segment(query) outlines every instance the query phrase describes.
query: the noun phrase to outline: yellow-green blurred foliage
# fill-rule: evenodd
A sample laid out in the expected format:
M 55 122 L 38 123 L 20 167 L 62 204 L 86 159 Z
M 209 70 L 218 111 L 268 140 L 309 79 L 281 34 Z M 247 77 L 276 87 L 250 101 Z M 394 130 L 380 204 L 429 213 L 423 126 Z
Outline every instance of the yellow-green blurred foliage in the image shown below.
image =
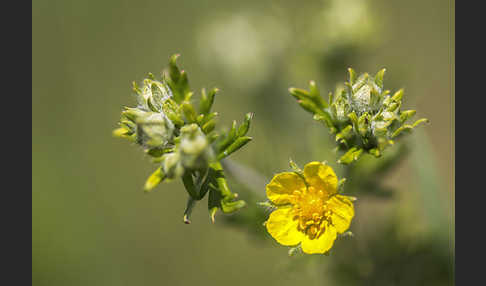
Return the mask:
M 330 1 L 185 1 L 122 0 L 96 1 L 47 0 L 33 2 L 33 122 L 32 249 L 33 285 L 277 285 L 452 285 L 453 233 L 453 72 L 454 57 L 453 2 L 437 0 L 419 1 L 354 0 Z M 384 177 L 384 186 L 395 190 L 392 197 L 362 196 L 356 204 L 357 212 L 351 227 L 356 236 L 340 240 L 330 256 L 288 257 L 286 250 L 258 230 L 263 221 L 255 221 L 253 227 L 227 223 L 251 215 L 243 209 L 228 220 L 218 214 L 215 225 L 210 222 L 204 201 L 194 209 L 191 226 L 181 221 L 187 196 L 180 181 L 160 185 L 149 195 L 142 190 L 146 177 L 155 169 L 141 149 L 111 136 L 123 105 L 134 105 L 130 84 L 132 80 L 140 81 L 148 72 L 159 73 L 173 53 L 181 53 L 180 64 L 187 71 L 193 89 L 220 87 L 214 107 L 221 114 L 220 123 L 229 127 L 233 118 L 242 118 L 247 111 L 256 112 L 249 135 L 255 139 L 231 159 L 250 168 L 260 176 L 268 178 L 288 168 L 289 157 L 301 165 L 312 160 L 328 160 L 336 166 L 328 131 L 299 107 L 286 89 L 291 86 L 307 86 L 309 80 L 314 79 L 324 95 L 346 80 L 348 67 L 373 73 L 383 67 L 387 69 L 385 88 L 393 90 L 405 87 L 404 108 L 415 108 L 420 117 L 427 117 L 431 123 L 409 136 L 410 152 L 401 163 Z M 232 190 L 244 197 L 247 190 L 236 181 L 230 181 Z M 264 183 L 248 175 L 248 181 L 264 194 Z

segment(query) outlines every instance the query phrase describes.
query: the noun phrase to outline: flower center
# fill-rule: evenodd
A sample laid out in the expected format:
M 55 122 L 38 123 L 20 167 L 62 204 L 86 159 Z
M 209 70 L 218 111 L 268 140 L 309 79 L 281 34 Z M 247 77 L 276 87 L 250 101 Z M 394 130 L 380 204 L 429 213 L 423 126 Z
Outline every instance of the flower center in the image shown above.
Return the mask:
M 310 187 L 302 192 L 296 189 L 291 196 L 292 210 L 293 217 L 299 222 L 298 228 L 312 239 L 318 237 L 323 230 L 331 214 L 327 207 L 328 195 L 322 190 L 317 190 L 313 187 Z

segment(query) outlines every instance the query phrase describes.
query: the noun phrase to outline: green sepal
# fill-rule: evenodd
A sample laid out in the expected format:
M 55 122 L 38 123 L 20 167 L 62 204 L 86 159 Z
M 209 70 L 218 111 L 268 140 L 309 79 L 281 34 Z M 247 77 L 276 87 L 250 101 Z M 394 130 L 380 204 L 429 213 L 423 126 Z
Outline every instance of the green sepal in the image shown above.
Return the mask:
M 121 127 L 119 128 L 118 128 L 114 130 L 113 130 L 112 134 L 114 137 L 125 138 L 126 138 L 127 135 L 128 137 L 129 130 L 126 129 L 122 127 Z
M 411 125 L 409 124 L 405 124 L 400 127 L 396 130 L 395 130 L 391 136 L 391 138 L 394 138 L 400 135 L 400 134 L 409 133 L 417 126 L 422 123 L 428 123 L 429 121 L 428 119 L 424 118 L 418 120 Z
M 382 90 L 383 86 L 383 80 L 386 69 L 384 68 L 378 72 L 377 73 L 375 76 L 374 80 L 377 86 L 378 85 Z
M 337 129 L 335 128 L 330 116 L 327 111 L 324 111 L 320 114 L 314 114 L 313 119 L 320 122 L 324 122 L 331 131 L 331 134 L 334 134 Z
M 355 83 L 354 83 L 350 86 L 352 91 L 351 95 L 352 94 L 356 93 L 362 87 L 367 83 L 369 76 L 369 74 L 367 73 L 362 73 L 357 79 Z
M 122 116 L 134 122 L 140 117 L 142 117 L 147 112 L 137 109 L 138 108 L 133 108 L 125 107 L 125 109 L 126 110 L 122 111 Z
M 223 199 L 221 202 L 221 209 L 223 213 L 227 214 L 235 212 L 242 208 L 246 206 L 246 202 L 243 200 L 234 200 L 234 198 L 226 198 L 228 199 Z
M 295 97 L 301 106 L 312 113 L 318 113 L 319 111 L 314 110 L 320 110 L 329 106 L 320 95 L 319 91 L 314 81 L 310 81 L 310 92 L 303 89 L 297 88 L 289 88 L 289 91 L 292 96 Z
M 348 114 L 347 115 L 347 116 L 351 121 L 355 130 L 356 131 L 360 130 L 358 128 L 358 118 L 355 112 L 354 111 Z
M 363 151 L 363 149 L 361 148 L 353 147 L 347 151 L 338 161 L 338 163 L 345 164 L 349 164 L 353 162 L 354 161 L 358 160 L 361 155 Z
M 398 90 L 391 98 L 393 98 L 391 99 L 397 102 L 401 101 L 404 93 L 404 89 L 402 89 Z
M 214 98 L 216 94 L 219 90 L 218 88 L 214 88 L 210 90 L 206 96 L 206 93 L 204 88 L 202 91 L 202 95 L 199 108 L 199 112 L 202 114 L 207 114 L 209 113 L 214 102 Z
M 177 60 L 180 56 L 180 54 L 175 54 L 171 56 L 169 60 L 169 75 L 172 81 L 174 81 L 174 83 L 177 83 L 180 79 L 180 71 L 178 67 L 176 62 Z
M 216 141 L 219 137 L 220 136 L 217 132 L 213 131 L 207 134 L 208 143 L 209 142 L 211 144 Z
M 182 70 L 180 74 L 180 80 L 179 85 L 184 97 L 185 100 L 189 99 L 187 97 L 190 92 L 189 91 L 189 85 L 187 73 L 186 71 Z
M 199 193 L 194 184 L 193 178 L 191 172 L 187 171 L 183 174 L 182 179 L 182 180 L 186 190 L 190 196 L 191 197 L 196 200 L 199 199 Z
M 313 114 L 322 114 L 322 110 L 311 100 L 306 98 L 302 98 L 297 101 L 300 106 L 305 110 Z
M 361 136 L 365 136 L 367 133 L 369 129 L 371 121 L 371 119 L 370 115 L 366 112 L 359 117 L 357 127 L 358 125 L 358 131 Z
M 216 124 L 216 120 L 215 119 L 211 119 L 202 126 L 202 131 L 206 134 L 207 134 L 214 130 Z
M 423 119 L 420 119 L 413 123 L 412 126 L 414 128 L 420 124 L 423 123 L 429 123 L 429 120 L 425 118 L 421 118 Z
M 189 196 L 187 201 L 186 208 L 184 212 L 184 215 L 183 220 L 185 224 L 189 224 L 191 223 L 190 218 L 193 209 L 197 201 L 195 200 L 190 196 Z
M 197 115 L 192 105 L 189 101 L 185 101 L 181 104 L 181 108 L 183 113 L 185 117 L 187 122 L 192 123 L 198 122 L 197 121 Z
M 416 113 L 416 111 L 414 110 L 405 110 L 407 111 L 402 111 L 402 113 L 400 115 L 400 120 L 399 118 L 400 123 L 402 123 L 406 122 L 409 118 L 413 117 Z
M 406 124 L 404 125 L 403 125 L 396 130 L 395 130 L 391 136 L 391 138 L 394 138 L 401 134 L 405 132 L 408 133 L 413 129 L 412 125 Z
M 239 137 L 222 152 L 218 155 L 217 159 L 220 160 L 228 156 L 242 147 L 252 140 L 252 137 L 244 136 L 243 137 Z
M 305 98 L 311 99 L 310 93 L 307 91 L 303 89 L 297 88 L 293 88 L 293 87 L 288 89 L 289 93 L 298 100 Z
M 218 112 L 213 112 L 205 115 L 201 114 L 203 116 L 200 122 L 198 123 L 201 125 L 203 125 L 214 118 L 215 118 L 219 115 Z
M 381 153 L 379 149 L 380 148 L 373 148 L 368 151 L 371 155 L 372 155 L 378 158 L 379 157 L 381 157 Z
M 154 188 L 165 178 L 165 176 L 162 171 L 160 166 L 156 171 L 151 174 L 151 175 L 147 180 L 144 187 L 144 190 L 147 192 L 151 191 Z
M 185 71 L 180 71 L 176 64 L 177 58 L 181 55 L 176 54 L 170 57 L 169 62 L 168 74 L 164 74 L 164 79 L 169 86 L 173 94 L 175 102 L 179 103 L 190 98 L 190 93 L 187 75 Z
M 160 112 L 160 110 L 153 104 L 152 103 L 152 99 L 150 98 L 147 99 L 147 104 L 150 110 L 154 112 Z
M 315 81 L 311 80 L 309 83 L 309 89 L 310 93 L 309 93 L 311 98 L 321 109 L 326 108 L 328 107 L 328 103 L 320 96 L 320 92 L 316 85 Z
M 242 123 L 238 129 L 237 136 L 241 137 L 242 136 L 246 135 L 250 127 L 250 123 L 252 118 L 253 118 L 254 113 L 250 113 L 252 112 L 248 113 L 245 116 L 244 122 Z
M 337 185 L 337 189 L 339 193 L 342 193 L 344 185 L 345 181 L 346 183 L 346 178 L 343 178 L 339 180 Z
M 348 68 L 349 80 L 350 84 L 353 85 L 356 81 L 357 77 L 356 73 L 352 68 Z
M 165 154 L 168 153 L 173 152 L 174 150 L 174 148 L 153 148 L 145 150 L 146 154 L 152 157 L 160 157 Z
M 297 254 L 297 253 L 301 253 L 302 251 L 300 244 L 299 246 L 291 247 L 289 248 L 288 252 L 288 256 L 291 257 Z
M 136 81 L 132 81 L 132 90 L 139 95 L 143 94 L 142 93 L 142 91 L 138 85 Z
M 267 201 L 259 202 L 255 203 L 259 206 L 267 208 L 271 210 L 272 209 L 274 209 L 278 207 L 270 201 L 268 199 Z
M 303 171 L 291 158 L 289 161 L 289 165 L 290 167 L 293 171 L 294 172 L 302 176 L 303 175 Z
M 231 192 L 228 187 L 224 174 L 221 163 L 218 161 L 210 164 L 210 170 L 209 170 L 211 178 L 211 182 L 209 185 L 208 210 L 212 221 L 214 224 L 214 219 L 217 209 L 221 209 L 222 213 L 231 213 L 236 211 L 246 206 L 246 203 L 242 200 L 234 200 L 239 196 Z
M 335 139 L 337 142 L 341 142 L 345 141 L 351 137 L 352 136 L 352 132 L 351 134 L 353 128 L 352 125 L 347 125 L 343 130 L 336 135 Z

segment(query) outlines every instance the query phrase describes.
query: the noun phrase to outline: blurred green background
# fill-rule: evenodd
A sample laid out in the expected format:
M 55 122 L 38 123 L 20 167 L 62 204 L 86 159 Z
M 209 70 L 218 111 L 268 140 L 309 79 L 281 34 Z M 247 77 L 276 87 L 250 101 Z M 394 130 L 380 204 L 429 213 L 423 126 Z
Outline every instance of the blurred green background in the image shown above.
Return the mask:
M 418 1 L 363 0 L 305 1 L 185 1 L 121 0 L 95 1 L 46 0 L 33 2 L 32 195 L 32 255 L 33 285 L 272 285 L 452 285 L 454 244 L 454 120 L 454 2 L 438 0 Z M 135 104 L 130 85 L 133 80 L 140 81 L 149 72 L 160 73 L 173 53 L 181 53 L 180 64 L 187 72 L 193 91 L 216 86 L 222 90 L 216 99 L 214 109 L 221 114 L 219 125 L 229 126 L 232 119 L 241 120 L 246 112 L 253 111 L 255 115 L 249 134 L 255 139 L 233 156 L 233 160 L 268 179 L 278 172 L 287 170 L 289 157 L 301 165 L 312 160 L 328 160 L 338 171 L 327 130 L 299 107 L 286 90 L 291 86 L 307 88 L 308 80 L 315 79 L 323 95 L 347 79 L 347 68 L 352 67 L 358 72 L 376 73 L 381 67 L 386 67 L 385 87 L 393 91 L 405 87 L 405 108 L 417 109 L 417 116 L 430 118 L 431 124 L 420 127 L 408 138 L 412 152 L 382 179 L 385 185 L 394 190 L 392 198 L 362 196 L 356 204 L 357 212 L 351 228 L 356 236 L 338 241 L 331 256 L 288 257 L 286 249 L 259 232 L 263 221 L 255 221 L 253 226 L 232 223 L 231 218 L 245 217 L 245 209 L 228 219 L 219 214 L 214 225 L 210 223 L 205 203 L 196 206 L 190 226 L 181 222 L 187 196 L 180 181 L 161 185 L 153 193 L 145 194 L 141 188 L 154 167 L 140 149 L 111 136 L 123 106 Z M 231 180 L 233 190 L 243 196 L 247 190 Z M 249 177 L 249 184 L 259 184 Z

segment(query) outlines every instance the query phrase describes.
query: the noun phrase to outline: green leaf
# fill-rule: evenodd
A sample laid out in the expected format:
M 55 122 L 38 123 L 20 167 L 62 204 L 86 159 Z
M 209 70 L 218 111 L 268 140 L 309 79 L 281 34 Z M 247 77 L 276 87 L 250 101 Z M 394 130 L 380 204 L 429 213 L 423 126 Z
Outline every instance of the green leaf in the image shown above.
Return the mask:
M 242 147 L 252 140 L 252 138 L 251 137 L 243 136 L 244 137 L 239 137 L 221 153 L 217 156 L 218 160 L 220 160 L 228 156 Z
M 237 125 L 236 121 L 234 120 L 232 124 L 232 126 L 230 130 L 226 136 L 220 144 L 219 143 L 218 149 L 221 150 L 225 150 L 229 145 L 233 143 L 236 137 L 237 133 L 236 125 Z

